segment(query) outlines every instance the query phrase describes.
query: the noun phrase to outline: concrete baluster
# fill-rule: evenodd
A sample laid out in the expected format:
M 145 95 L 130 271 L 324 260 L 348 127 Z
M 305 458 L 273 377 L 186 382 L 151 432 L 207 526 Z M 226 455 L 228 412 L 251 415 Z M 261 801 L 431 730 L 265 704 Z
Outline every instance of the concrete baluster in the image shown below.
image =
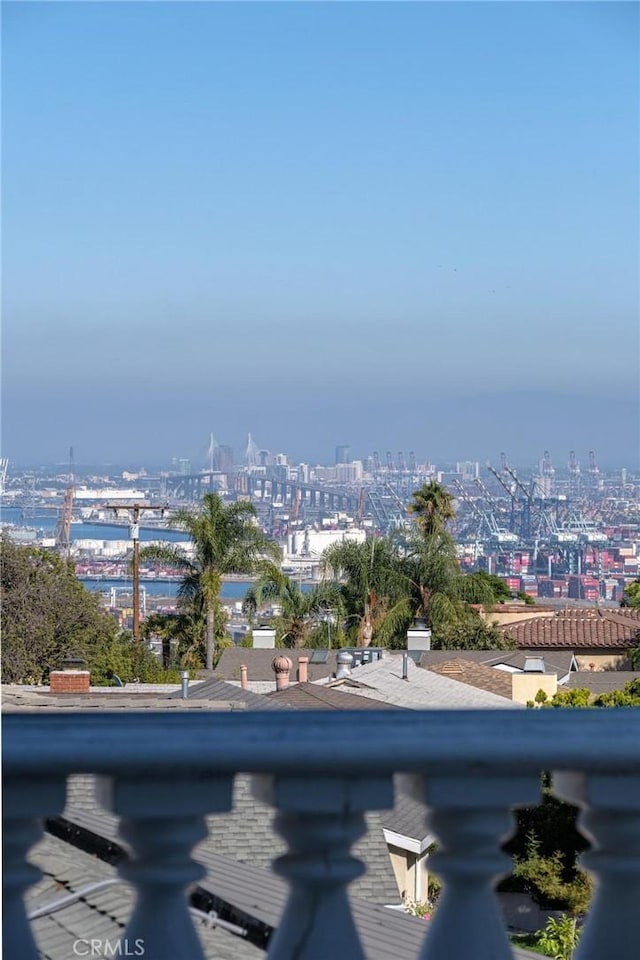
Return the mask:
M 461 776 L 405 777 L 402 782 L 403 788 L 428 806 L 427 825 L 437 839 L 438 851 L 429 858 L 430 869 L 442 880 L 444 887 L 421 956 L 425 960 L 512 960 L 513 955 L 493 887 L 498 879 L 511 871 L 511 860 L 500 851 L 500 844 L 514 832 L 515 824 L 510 808 L 519 805 L 535 805 L 540 799 L 540 777 L 511 777 L 487 774 L 480 778 Z
M 42 817 L 58 815 L 64 809 L 66 790 L 65 778 L 27 777 L 14 778 L 5 776 L 3 786 L 3 938 L 5 956 L 14 960 L 37 960 L 38 953 L 26 912 L 23 896 L 25 891 L 41 878 L 41 871 L 26 860 L 28 852 L 43 836 Z
M 269 947 L 268 960 L 326 960 L 331 957 L 349 960 L 364 960 L 364 955 L 353 920 L 347 894 L 347 885 L 366 869 L 350 852 L 353 844 L 366 833 L 364 810 L 386 808 L 393 805 L 393 788 L 391 778 L 370 778 L 366 779 L 262 776 L 253 778 L 253 792 L 257 798 L 277 808 L 275 827 L 288 844 L 288 852 L 274 862 L 274 870 L 288 880 L 290 887 L 289 897 L 281 921 Z
M 203 960 L 204 955 L 188 909 L 187 888 L 205 874 L 204 868 L 191 859 L 191 850 L 208 834 L 204 814 L 231 810 L 233 777 L 206 777 L 173 779 L 168 772 L 166 777 L 153 776 L 98 778 L 97 796 L 102 805 L 122 817 L 120 832 L 135 858 L 120 865 L 119 873 L 137 889 L 137 900 L 125 934 L 127 941 L 144 951 L 146 957 L 170 957 L 174 960 Z
M 578 821 L 579 829 L 594 847 L 581 857 L 582 865 L 595 875 L 597 882 L 595 896 L 576 953 L 576 960 L 602 960 L 608 956 L 619 960 L 636 960 L 640 953 L 640 925 L 638 919 L 640 899 L 640 776 L 572 773 L 556 773 L 553 777 L 553 791 L 557 796 L 582 808 Z

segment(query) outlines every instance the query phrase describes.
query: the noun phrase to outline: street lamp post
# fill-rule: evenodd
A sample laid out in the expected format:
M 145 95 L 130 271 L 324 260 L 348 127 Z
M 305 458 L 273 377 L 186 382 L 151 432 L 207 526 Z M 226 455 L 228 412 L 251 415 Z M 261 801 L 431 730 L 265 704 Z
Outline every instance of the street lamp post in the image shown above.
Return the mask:
M 161 517 L 169 505 L 155 505 L 142 503 L 126 504 L 111 503 L 105 505 L 107 509 L 113 510 L 117 516 L 119 510 L 126 510 L 130 519 L 129 533 L 133 548 L 132 557 L 133 616 L 133 640 L 135 645 L 139 645 L 140 635 L 140 605 L 139 596 L 140 592 L 139 577 L 139 525 L 140 517 L 143 512 L 160 511 Z

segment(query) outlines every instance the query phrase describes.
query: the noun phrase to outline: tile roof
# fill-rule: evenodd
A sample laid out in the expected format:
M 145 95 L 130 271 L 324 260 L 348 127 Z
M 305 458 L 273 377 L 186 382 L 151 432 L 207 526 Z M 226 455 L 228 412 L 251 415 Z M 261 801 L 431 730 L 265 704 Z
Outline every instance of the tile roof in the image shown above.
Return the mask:
M 551 616 L 521 621 L 501 627 L 502 632 L 516 643 L 519 648 L 526 647 L 531 649 L 556 648 L 615 650 L 630 649 L 640 643 L 640 611 L 622 608 L 614 611 L 607 608 L 567 608 Z
M 459 657 L 432 664 L 426 669 L 477 688 L 485 690 L 510 699 L 512 695 L 512 686 L 511 673 Z
M 364 709 L 374 710 L 383 709 L 402 709 L 395 705 L 372 697 L 355 698 L 323 684 L 309 682 L 307 683 L 297 683 L 289 686 L 283 690 L 273 692 L 267 695 L 267 699 L 271 701 L 288 704 L 299 709 L 339 709 L 343 710 Z
M 414 709 L 475 709 L 479 708 L 516 709 L 522 707 L 509 699 L 418 667 L 408 658 L 408 680 L 402 679 L 402 661 L 398 658 L 384 658 L 379 661 L 363 665 L 352 671 L 350 678 L 331 682 L 331 686 L 351 695 L 376 697 L 394 705 Z

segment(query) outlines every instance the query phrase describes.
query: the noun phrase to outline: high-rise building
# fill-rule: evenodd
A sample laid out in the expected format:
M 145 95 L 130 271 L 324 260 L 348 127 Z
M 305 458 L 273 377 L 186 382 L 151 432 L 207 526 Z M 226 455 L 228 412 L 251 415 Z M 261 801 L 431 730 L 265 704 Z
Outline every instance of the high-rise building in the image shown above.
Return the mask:
M 337 445 L 335 449 L 335 464 L 345 464 L 350 462 L 350 445 Z

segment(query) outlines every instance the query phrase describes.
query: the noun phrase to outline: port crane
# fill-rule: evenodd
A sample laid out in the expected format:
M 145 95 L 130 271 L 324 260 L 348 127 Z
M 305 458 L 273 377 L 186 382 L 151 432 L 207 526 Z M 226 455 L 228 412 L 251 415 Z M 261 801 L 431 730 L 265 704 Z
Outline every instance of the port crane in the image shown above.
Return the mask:
M 515 495 L 513 487 L 507 483 L 498 471 L 494 469 L 491 465 L 487 463 L 487 468 L 498 481 L 509 497 L 511 504 L 510 522 L 509 527 L 513 530 L 515 526 L 515 514 L 517 499 Z M 504 457 L 503 453 L 500 457 Z
M 496 517 L 500 516 L 502 511 L 500 506 L 496 500 L 492 496 L 480 477 L 475 477 L 473 482 L 478 486 L 482 493 L 485 500 L 491 507 Z
M 524 496 L 522 517 L 521 522 L 521 535 L 528 540 L 532 535 L 532 515 L 533 497 L 531 491 L 524 486 L 513 469 L 509 465 L 505 465 L 505 471 L 513 480 L 517 489 L 521 491 Z
M 517 535 L 499 526 L 495 515 L 491 512 L 481 510 L 468 494 L 461 482 L 457 480 L 452 481 L 460 493 L 461 497 L 480 521 L 480 525 L 478 531 L 478 538 L 479 540 L 484 526 L 487 532 L 487 539 L 491 540 L 500 544 L 513 544 L 517 542 Z

